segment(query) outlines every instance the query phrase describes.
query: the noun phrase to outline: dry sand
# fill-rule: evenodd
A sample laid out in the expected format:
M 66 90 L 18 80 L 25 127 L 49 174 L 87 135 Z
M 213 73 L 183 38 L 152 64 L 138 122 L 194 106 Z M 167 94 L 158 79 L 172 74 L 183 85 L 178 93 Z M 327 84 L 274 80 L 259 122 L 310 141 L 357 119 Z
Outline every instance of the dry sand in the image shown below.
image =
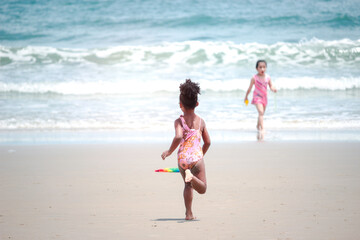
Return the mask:
M 164 162 L 159 156 L 169 144 L 71 145 L 0 146 L 0 239 L 134 239 L 182 239 L 186 238 L 207 239 L 256 239 L 267 240 L 276 239 L 287 240 L 304 239 L 325 240 L 360 240 L 360 142 L 253 142 L 233 144 L 213 144 L 205 158 L 208 184 L 208 192 L 204 195 L 195 194 L 193 209 L 197 221 L 184 221 L 184 208 L 182 195 L 183 183 L 179 173 L 154 173 L 155 168 L 176 167 L 176 153 Z

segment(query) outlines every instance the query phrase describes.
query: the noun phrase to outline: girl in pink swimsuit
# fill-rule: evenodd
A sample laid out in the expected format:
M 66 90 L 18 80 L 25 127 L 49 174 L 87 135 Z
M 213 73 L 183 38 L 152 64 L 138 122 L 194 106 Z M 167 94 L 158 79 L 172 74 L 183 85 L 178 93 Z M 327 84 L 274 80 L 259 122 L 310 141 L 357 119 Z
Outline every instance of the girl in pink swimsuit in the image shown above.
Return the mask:
M 184 192 L 184 199 L 186 210 L 186 220 L 190 220 L 194 219 L 192 209 L 193 189 L 195 189 L 199 194 L 205 194 L 207 186 L 206 182 L 205 167 L 203 157 L 209 148 L 210 144 L 210 137 L 205 124 L 204 120 L 195 114 L 195 109 L 198 105 L 198 94 L 200 94 L 200 88 L 198 84 L 193 82 L 188 78 L 184 83 L 180 85 L 180 107 L 184 114 L 175 120 L 175 136 L 169 149 L 163 152 L 161 156 L 163 160 L 172 154 L 175 149 L 180 145 L 178 152 L 178 163 L 179 169 L 185 183 Z M 201 147 L 201 137 L 204 143 Z
M 251 91 L 252 88 L 255 84 L 255 89 L 253 93 L 253 98 L 251 103 L 255 105 L 258 111 L 259 115 L 258 117 L 257 128 L 259 131 L 263 131 L 264 127 L 263 121 L 263 117 L 266 109 L 267 103 L 267 86 L 269 85 L 271 91 L 276 92 L 278 91 L 276 89 L 272 84 L 270 76 L 265 73 L 267 68 L 267 64 L 265 60 L 258 60 L 256 64 L 256 69 L 259 73 L 252 77 L 251 82 L 249 88 L 246 93 L 245 100 L 243 101 L 247 102 L 248 100 L 248 96 Z

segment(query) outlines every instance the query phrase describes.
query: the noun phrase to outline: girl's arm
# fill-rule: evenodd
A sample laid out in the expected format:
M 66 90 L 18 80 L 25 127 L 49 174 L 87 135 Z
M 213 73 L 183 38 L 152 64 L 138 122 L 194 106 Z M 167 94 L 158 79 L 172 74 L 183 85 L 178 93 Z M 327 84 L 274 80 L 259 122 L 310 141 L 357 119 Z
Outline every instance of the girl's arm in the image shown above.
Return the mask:
M 252 88 L 255 82 L 255 80 L 256 79 L 252 78 L 250 84 L 250 85 L 246 93 L 246 95 L 244 101 L 248 100 L 248 96 L 251 91 Z
M 171 155 L 173 151 L 177 148 L 181 141 L 183 137 L 183 132 L 182 127 L 180 121 L 180 119 L 176 119 L 174 123 L 175 131 L 175 136 L 169 149 L 163 152 L 161 156 L 164 161 L 165 159 L 165 158 Z
M 201 120 L 204 122 L 202 122 L 204 127 L 202 132 L 202 136 L 204 143 L 202 148 L 203 152 L 203 155 L 205 155 L 209 148 L 211 144 L 211 142 L 209 134 L 206 127 L 205 121 Z
M 276 94 L 277 90 L 273 85 L 271 79 L 272 78 L 270 78 L 268 83 L 271 91 L 275 92 Z

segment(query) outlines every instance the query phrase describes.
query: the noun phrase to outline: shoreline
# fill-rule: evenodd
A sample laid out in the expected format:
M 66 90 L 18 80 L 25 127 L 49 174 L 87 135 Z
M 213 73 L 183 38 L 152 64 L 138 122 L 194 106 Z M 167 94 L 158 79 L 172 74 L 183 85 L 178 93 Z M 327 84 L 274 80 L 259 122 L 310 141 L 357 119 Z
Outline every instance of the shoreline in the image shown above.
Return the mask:
M 173 131 L 129 130 L 110 129 L 106 130 L 0 130 L 0 145 L 31 145 L 54 144 L 111 144 L 142 143 L 146 144 L 153 143 L 166 143 L 172 140 L 173 136 Z M 213 130 L 210 132 L 212 141 L 218 143 L 234 143 L 262 141 L 277 142 L 294 142 L 327 141 L 334 142 L 338 141 L 343 142 L 360 142 L 360 129 L 282 129 L 268 129 L 261 137 L 256 130 Z

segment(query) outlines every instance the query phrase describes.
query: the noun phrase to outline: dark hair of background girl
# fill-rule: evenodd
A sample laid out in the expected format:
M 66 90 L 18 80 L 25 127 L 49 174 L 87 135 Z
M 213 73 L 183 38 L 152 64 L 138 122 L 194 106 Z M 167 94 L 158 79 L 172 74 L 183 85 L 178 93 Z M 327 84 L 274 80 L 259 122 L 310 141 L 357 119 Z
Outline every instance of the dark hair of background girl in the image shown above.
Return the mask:
M 267 62 L 264 60 L 258 60 L 256 63 L 256 70 L 258 67 L 259 63 L 263 62 L 263 64 L 264 62 L 267 67 Z

